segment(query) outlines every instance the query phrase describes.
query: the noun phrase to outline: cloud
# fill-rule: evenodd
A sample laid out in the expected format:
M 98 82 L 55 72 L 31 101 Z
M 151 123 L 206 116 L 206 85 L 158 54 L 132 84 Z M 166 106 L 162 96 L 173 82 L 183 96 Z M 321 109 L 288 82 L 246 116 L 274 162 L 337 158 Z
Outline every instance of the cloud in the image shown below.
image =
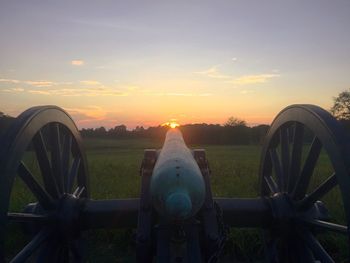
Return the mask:
M 76 66 L 80 66 L 84 65 L 84 61 L 82 60 L 72 60 L 71 63 L 71 65 Z
M 222 79 L 230 79 L 231 77 L 232 76 L 225 75 L 219 72 L 218 67 L 219 66 L 214 66 L 206 70 L 202 71 L 195 72 L 193 73 L 198 74 L 206 76 L 211 78 Z
M 20 81 L 15 79 L 0 79 L 0 82 L 5 82 L 12 83 L 16 84 L 21 82 Z
M 13 88 L 9 89 L 5 89 L 1 90 L 4 92 L 17 93 L 22 92 L 25 90 L 22 88 Z
M 0 82 L 3 82 L 15 84 L 24 84 L 33 86 L 38 87 L 50 87 L 54 85 L 63 84 L 65 83 L 58 83 L 50 81 L 42 80 L 34 80 L 36 81 L 30 80 L 25 80 L 25 81 L 14 79 L 0 79 Z
M 128 124 L 128 122 L 123 121 L 120 115 L 123 111 L 122 110 L 113 108 L 112 111 L 107 109 L 103 107 L 92 105 L 87 105 L 89 106 L 70 108 L 64 108 L 73 118 L 78 127 L 99 127 L 102 125 L 107 128 L 110 127 L 114 127 L 116 124 L 121 123 Z
M 50 91 L 40 90 L 29 90 L 28 92 L 33 94 L 44 95 L 51 95 Z
M 27 87 L 25 90 L 21 87 L 12 88 L 8 88 L 0 90 L 0 91 L 5 92 L 25 92 L 38 95 L 55 96 L 87 96 L 91 97 L 104 96 L 128 96 L 130 92 L 136 91 L 139 88 L 135 86 L 129 86 L 118 88 L 111 87 L 105 86 L 101 83 L 95 80 L 85 80 L 74 83 L 75 82 L 56 82 L 44 80 L 21 80 L 0 78 L 0 82 L 27 85 L 31 86 L 31 88 Z M 67 87 L 69 85 L 74 87 Z M 66 87 L 60 87 L 65 85 Z
M 231 83 L 239 85 L 247 85 L 252 84 L 265 83 L 269 80 L 273 78 L 279 77 L 279 75 L 277 74 L 259 74 L 255 75 L 248 75 L 242 76 L 231 81 L 228 82 Z
M 57 84 L 58 83 L 55 83 L 51 81 L 25 81 L 21 82 L 23 83 L 37 87 L 50 87 Z
M 78 108 L 65 108 L 69 113 L 80 119 L 80 122 L 82 122 L 93 119 L 96 120 L 102 120 L 106 117 L 107 113 L 104 109 L 98 106 L 86 106 L 88 107 Z
M 25 90 L 22 88 L 13 88 L 12 90 L 16 92 L 22 92 Z
M 94 97 L 103 96 L 128 96 L 129 94 L 120 90 L 115 89 L 101 86 L 102 87 L 86 88 L 70 88 L 58 89 L 36 90 L 30 90 L 27 92 L 34 94 L 42 95 L 61 96 L 71 97 L 80 96 Z
M 203 97 L 212 96 L 212 94 L 210 93 L 177 93 L 171 92 L 169 93 L 155 93 L 152 95 L 159 96 L 168 96 L 185 97 Z
M 280 76 L 277 71 L 273 71 L 273 74 L 261 74 L 249 75 L 245 75 L 238 77 L 222 74 L 219 70 L 219 66 L 214 66 L 206 70 L 194 72 L 196 74 L 204 75 L 204 76 L 217 79 L 221 79 L 227 83 L 241 85 L 264 83 L 273 78 L 279 77 Z M 238 60 L 236 58 L 232 58 L 233 62 L 234 61 Z
M 85 81 L 80 81 L 81 84 L 88 85 L 101 85 L 101 83 L 97 81 L 93 80 L 83 80 Z

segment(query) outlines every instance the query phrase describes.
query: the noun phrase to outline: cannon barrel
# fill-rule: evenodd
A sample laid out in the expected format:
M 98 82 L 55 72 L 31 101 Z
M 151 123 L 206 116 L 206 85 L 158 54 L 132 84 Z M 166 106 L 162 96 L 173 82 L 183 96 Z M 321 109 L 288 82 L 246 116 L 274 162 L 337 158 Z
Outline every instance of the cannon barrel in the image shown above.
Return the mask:
M 183 139 L 181 132 L 177 129 L 169 129 L 166 135 L 165 141 L 157 159 L 153 172 L 151 180 L 151 191 L 152 203 L 157 212 L 166 219 L 175 220 L 185 220 L 196 214 L 202 206 L 205 198 L 205 184 L 200 169 L 191 152 L 187 147 Z

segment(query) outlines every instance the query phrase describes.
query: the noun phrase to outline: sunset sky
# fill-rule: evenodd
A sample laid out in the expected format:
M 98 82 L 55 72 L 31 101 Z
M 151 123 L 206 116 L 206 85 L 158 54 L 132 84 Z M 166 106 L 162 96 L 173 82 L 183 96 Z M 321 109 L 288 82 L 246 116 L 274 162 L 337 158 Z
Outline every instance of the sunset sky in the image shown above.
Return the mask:
M 180 124 L 191 123 L 223 123 L 230 116 L 242 118 L 250 124 L 269 123 L 282 108 L 292 103 L 306 103 L 317 104 L 327 109 L 331 107 L 333 99 L 339 92 L 350 88 L 350 1 L 309 0 L 305 1 L 256 0 L 228 1 L 70 1 L 12 1 L 0 0 L 0 111 L 15 116 L 31 106 L 52 104 L 60 106 L 69 112 L 80 127 L 114 126 L 124 124 L 131 128 L 141 124 L 146 127 L 157 125 L 176 118 Z

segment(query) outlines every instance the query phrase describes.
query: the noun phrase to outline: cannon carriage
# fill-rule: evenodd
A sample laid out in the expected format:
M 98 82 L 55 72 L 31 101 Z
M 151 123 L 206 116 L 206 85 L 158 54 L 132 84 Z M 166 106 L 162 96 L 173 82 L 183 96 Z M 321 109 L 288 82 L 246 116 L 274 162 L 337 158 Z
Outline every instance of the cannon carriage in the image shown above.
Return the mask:
M 265 262 L 336 262 L 337 258 L 323 246 L 318 237 L 326 232 L 334 233 L 345 240 L 345 254 L 349 255 L 350 185 L 349 169 L 350 163 L 350 146 L 348 138 L 342 127 L 327 111 L 312 105 L 292 105 L 281 111 L 273 122 L 263 143 L 259 175 L 259 198 L 214 198 L 211 190 L 210 171 L 204 149 L 191 150 L 185 145 L 180 130 L 169 129 L 162 150 L 146 149 L 141 167 L 141 187 L 139 199 L 92 200 L 89 194 L 89 181 L 86 157 L 78 130 L 70 116 L 60 108 L 53 106 L 34 107 L 22 113 L 1 139 L 0 158 L 0 262 L 86 262 L 82 235 L 85 230 L 100 228 L 117 228 L 132 227 L 136 229 L 136 261 L 141 262 L 219 262 L 223 247 L 227 238 L 227 227 L 241 227 L 260 228 L 264 239 Z M 339 188 L 344 221 L 338 222 L 321 199 L 335 187 Z M 10 224 L 20 224 L 30 241 L 14 254 L 9 253 L 8 240 L 12 238 Z M 19 208 L 20 212 L 12 210 L 15 197 L 11 192 L 16 181 L 22 181 L 23 191 L 30 191 L 37 200 Z M 310 192 L 309 186 L 313 176 L 315 167 L 321 155 L 330 162 L 331 172 L 326 178 L 321 178 L 319 184 Z M 34 156 L 39 166 L 35 175 L 25 163 L 27 156 Z

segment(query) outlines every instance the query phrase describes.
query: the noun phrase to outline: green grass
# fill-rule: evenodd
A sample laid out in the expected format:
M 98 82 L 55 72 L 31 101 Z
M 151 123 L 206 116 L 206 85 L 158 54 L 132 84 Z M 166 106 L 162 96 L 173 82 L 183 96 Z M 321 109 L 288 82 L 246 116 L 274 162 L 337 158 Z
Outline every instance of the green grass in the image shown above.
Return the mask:
M 143 156 L 143 150 L 149 148 L 160 148 L 161 144 L 146 140 L 115 140 L 89 139 L 85 141 L 90 174 L 91 196 L 95 199 L 104 199 L 134 197 L 138 197 L 140 189 L 140 180 L 139 171 Z M 258 169 L 260 154 L 260 146 L 224 146 L 202 145 L 195 145 L 190 148 L 205 148 L 212 173 L 211 177 L 213 197 L 256 197 L 258 192 Z M 106 261 L 116 259 L 123 263 L 126 259 L 132 260 L 134 252 L 132 238 L 132 231 L 128 230 L 105 230 L 91 231 L 89 239 L 91 245 L 90 256 L 93 258 L 102 258 Z M 259 256 L 256 249 L 261 249 L 261 245 L 259 231 L 253 230 L 241 232 L 233 229 L 230 233 L 231 238 L 226 250 L 235 251 L 239 258 L 248 260 L 255 259 Z
M 134 140 L 84 139 L 87 155 L 90 178 L 91 198 L 96 199 L 110 199 L 117 198 L 138 197 L 140 189 L 140 179 L 139 172 L 144 149 L 151 148 L 160 148 L 161 144 L 148 140 Z M 258 175 L 261 146 L 244 146 L 194 145 L 190 148 L 205 148 L 212 173 L 211 178 L 213 197 L 257 197 L 259 192 Z M 133 229 L 120 229 L 118 230 L 97 230 L 85 232 L 89 249 L 88 253 L 91 262 L 133 262 L 135 250 L 133 242 Z M 255 262 L 262 258 L 262 241 L 260 237 L 260 231 L 255 229 L 231 229 L 229 234 L 230 238 L 225 247 L 225 254 L 228 259 L 247 262 Z M 337 220 L 342 223 L 344 216 L 339 191 L 333 191 L 323 200 Z M 339 250 L 347 251 L 344 246 L 346 242 L 337 236 L 327 235 L 321 240 L 331 252 L 341 258 L 345 257 L 346 252 L 342 254 Z M 324 153 L 315 171 L 315 175 L 310 187 L 315 187 L 330 174 L 330 166 Z M 28 199 L 28 193 L 21 190 L 14 200 L 14 206 L 18 207 Z
M 161 144 L 146 140 L 86 140 L 86 145 L 90 172 L 92 197 L 97 199 L 131 197 L 138 197 L 140 186 L 139 170 L 143 156 L 143 150 L 147 148 L 160 148 Z M 259 192 L 258 175 L 261 147 L 256 145 L 242 146 L 198 145 L 194 145 L 190 148 L 205 148 L 212 174 L 211 180 L 213 197 L 257 197 Z M 226 245 L 225 252 L 227 258 L 248 262 L 254 262 L 262 257 L 262 242 L 259 229 L 230 229 L 230 238 Z M 96 253 L 104 257 L 108 255 L 123 261 L 134 253 L 133 247 L 127 245 L 128 242 L 132 244 L 130 230 L 116 232 L 103 230 L 96 235 L 101 245 L 97 245 L 93 251 L 92 256 Z M 332 215 L 342 223 L 344 216 L 342 204 L 338 190 L 334 190 L 328 194 L 324 200 Z M 323 152 L 310 185 L 310 190 L 320 184 L 332 172 L 327 157 Z M 321 240 L 336 256 L 345 257 L 346 252 L 342 254 L 339 250 L 346 251 L 343 246 L 338 243 L 347 244 L 341 237 L 330 234 L 321 236 Z M 107 243 L 112 237 L 113 243 Z M 126 237 L 121 239 L 117 237 Z

